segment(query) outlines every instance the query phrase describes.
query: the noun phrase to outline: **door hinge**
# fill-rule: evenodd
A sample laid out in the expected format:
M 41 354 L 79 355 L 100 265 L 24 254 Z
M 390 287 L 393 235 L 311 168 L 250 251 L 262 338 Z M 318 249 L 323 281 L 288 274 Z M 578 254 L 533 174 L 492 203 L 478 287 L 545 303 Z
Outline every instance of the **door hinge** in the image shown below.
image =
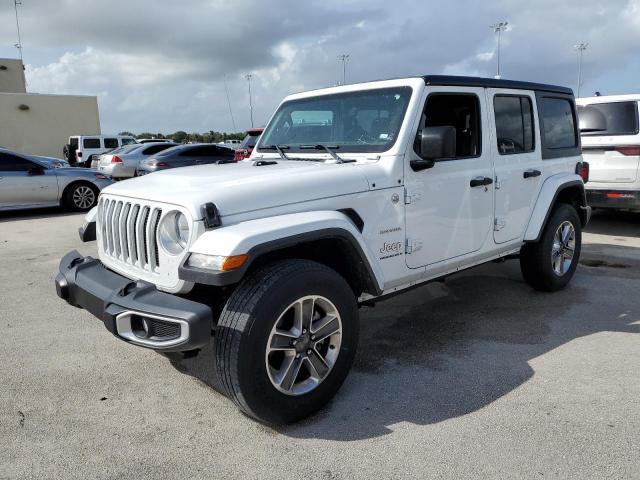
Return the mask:
M 405 204 L 410 204 L 420 200 L 421 198 L 421 193 L 419 192 L 414 192 L 410 194 L 405 188 L 405 197 L 404 195 L 405 200 Z
M 499 231 L 505 227 L 506 225 L 506 219 L 505 219 L 501 217 L 496 217 L 494 220 L 494 231 Z
M 406 238 L 405 245 L 405 254 L 411 254 L 421 250 L 422 246 L 422 242 L 418 241 L 408 238 Z

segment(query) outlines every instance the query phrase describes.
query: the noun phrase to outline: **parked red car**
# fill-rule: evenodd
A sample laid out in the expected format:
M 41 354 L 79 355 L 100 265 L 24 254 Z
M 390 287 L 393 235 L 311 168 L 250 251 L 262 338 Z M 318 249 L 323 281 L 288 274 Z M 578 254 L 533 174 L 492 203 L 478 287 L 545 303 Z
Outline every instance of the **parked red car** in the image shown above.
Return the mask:
M 254 128 L 248 130 L 246 136 L 243 140 L 238 149 L 236 148 L 234 160 L 239 161 L 249 157 L 253 149 L 256 144 L 259 137 L 263 133 L 264 128 Z

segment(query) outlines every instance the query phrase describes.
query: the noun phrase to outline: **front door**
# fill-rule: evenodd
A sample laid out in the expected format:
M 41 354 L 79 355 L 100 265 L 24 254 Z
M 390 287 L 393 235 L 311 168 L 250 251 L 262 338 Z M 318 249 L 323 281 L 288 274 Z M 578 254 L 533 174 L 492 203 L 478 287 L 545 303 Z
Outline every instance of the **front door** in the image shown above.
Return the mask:
M 523 234 L 528 223 L 533 206 L 543 181 L 543 167 L 541 153 L 536 104 L 536 98 L 534 92 L 493 89 L 487 89 L 487 98 L 490 114 L 490 120 L 494 133 L 491 147 L 495 152 L 494 158 L 495 178 L 495 216 L 494 239 L 497 244 L 503 243 L 520 238 Z
M 433 87 L 428 94 L 418 128 L 437 126 L 453 126 L 456 131 L 455 157 L 437 159 L 434 167 L 415 172 L 410 165 L 411 159 L 419 159 L 416 145 L 406 157 L 405 174 L 406 196 L 405 203 L 407 246 L 406 262 L 409 268 L 419 268 L 465 255 L 479 250 L 490 235 L 493 219 L 493 175 L 489 132 L 484 127 L 487 118 L 486 97 L 483 88 L 459 87 Z
M 0 151 L 0 207 L 11 207 L 44 204 L 50 204 L 57 201 L 58 196 L 58 184 L 54 169 L 45 169 L 37 164 L 21 157 Z

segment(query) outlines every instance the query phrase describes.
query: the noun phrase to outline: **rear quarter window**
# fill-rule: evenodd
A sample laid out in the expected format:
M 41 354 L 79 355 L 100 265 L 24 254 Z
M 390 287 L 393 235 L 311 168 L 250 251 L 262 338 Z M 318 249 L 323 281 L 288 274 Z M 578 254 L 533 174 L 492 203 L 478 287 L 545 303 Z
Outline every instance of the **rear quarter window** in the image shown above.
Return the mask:
M 544 133 L 545 147 L 548 149 L 560 149 L 573 148 L 578 145 L 577 133 L 573 106 L 569 99 L 545 97 L 542 103 L 542 115 L 544 126 Z

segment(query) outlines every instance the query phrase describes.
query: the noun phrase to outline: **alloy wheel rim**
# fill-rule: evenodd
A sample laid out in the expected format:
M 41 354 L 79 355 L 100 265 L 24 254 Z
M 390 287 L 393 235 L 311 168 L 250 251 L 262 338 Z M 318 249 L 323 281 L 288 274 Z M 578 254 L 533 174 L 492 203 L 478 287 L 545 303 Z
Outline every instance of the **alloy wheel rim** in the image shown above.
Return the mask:
M 75 205 L 79 208 L 86 209 L 93 205 L 95 199 L 95 195 L 93 191 L 90 187 L 85 186 L 81 186 L 76 188 L 73 194 L 73 201 Z
M 278 318 L 271 330 L 267 344 L 265 358 L 267 372 L 272 385 L 282 393 L 293 396 L 306 394 L 318 387 L 327 377 L 336 363 L 339 354 L 342 337 L 342 327 L 340 315 L 334 304 L 325 297 L 314 295 L 300 298 L 287 307 Z
M 557 229 L 555 233 L 551 253 L 551 261 L 553 270 L 556 275 L 561 276 L 565 274 L 570 268 L 573 262 L 576 242 L 575 235 L 575 229 L 572 223 L 568 221 L 564 221 Z

